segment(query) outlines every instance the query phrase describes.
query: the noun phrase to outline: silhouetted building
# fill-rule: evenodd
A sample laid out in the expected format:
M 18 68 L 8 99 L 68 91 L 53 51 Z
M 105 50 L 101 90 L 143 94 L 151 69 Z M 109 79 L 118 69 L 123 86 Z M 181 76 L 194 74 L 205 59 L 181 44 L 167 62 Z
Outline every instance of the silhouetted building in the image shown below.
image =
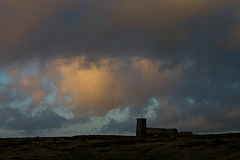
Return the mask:
M 146 118 L 137 118 L 136 131 L 136 136 L 142 136 L 140 137 L 146 136 Z
M 165 134 L 164 132 L 165 135 L 174 136 L 179 134 L 179 133 L 176 128 L 172 128 L 170 129 L 165 129 Z
M 165 132 L 165 130 L 164 132 L 165 128 L 147 128 L 147 136 L 160 136 L 164 134 Z
M 191 132 L 180 132 L 180 134 L 176 128 L 168 128 L 170 129 L 162 128 L 147 128 L 146 122 L 146 118 L 137 118 L 136 131 L 136 136 L 142 136 L 140 137 L 147 136 L 170 136 L 172 137 L 180 135 L 187 136 L 193 135 L 193 133 Z

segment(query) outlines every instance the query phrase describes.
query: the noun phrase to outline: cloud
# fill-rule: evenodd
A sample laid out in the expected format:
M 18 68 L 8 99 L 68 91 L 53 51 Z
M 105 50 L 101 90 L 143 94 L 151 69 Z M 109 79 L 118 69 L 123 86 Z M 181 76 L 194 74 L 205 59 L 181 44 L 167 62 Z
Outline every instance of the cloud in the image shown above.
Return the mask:
M 27 107 L 30 113 L 46 104 L 56 107 L 48 109 L 63 108 L 72 113 L 74 118 L 78 121 L 89 121 L 90 117 L 97 116 L 104 116 L 108 111 L 118 108 L 129 107 L 132 116 L 136 117 L 143 114 L 153 97 L 160 103 L 159 108 L 154 108 L 154 114 L 156 118 L 149 121 L 152 126 L 169 125 L 186 129 L 191 128 L 199 132 L 237 129 L 239 98 L 240 75 L 239 70 L 240 66 L 239 61 L 239 12 L 240 2 L 233 0 L 214 0 L 210 1 L 204 0 L 158 0 L 132 0 L 96 1 L 54 0 L 50 2 L 45 0 L 35 2 L 24 0 L 20 2 L 13 0 L 1 0 L 0 5 L 0 66 L 10 77 L 9 84 L 0 83 L 0 96 L 1 106 L 8 106 L 21 108 Z M 117 120 L 111 119 L 110 123 L 102 130 L 110 131 L 113 124 L 118 124 Z
M 123 107 L 130 105 L 137 105 L 142 106 L 149 98 L 162 94 L 160 93 L 166 91 L 177 85 L 175 80 L 181 73 L 181 68 L 174 70 L 166 70 L 159 73 L 159 69 L 162 64 L 160 61 L 154 61 L 138 58 L 134 58 L 130 60 L 126 61 L 119 59 L 100 59 L 97 64 L 93 63 L 89 66 L 85 68 L 84 61 L 85 57 L 73 58 L 75 59 L 63 60 L 61 59 L 53 62 L 58 70 L 59 70 L 64 77 L 62 81 L 58 83 L 59 91 L 56 96 L 64 103 L 72 109 L 74 114 L 78 117 L 85 116 L 101 115 L 114 108 Z
M 64 0 L 47 2 L 48 1 L 37 1 L 35 2 L 27 0 L 24 0 L 20 2 L 13 0 L 2 0 L 1 3 L 2 9 L 1 7 L 2 13 L 2 21 L 5 25 L 2 26 L 2 32 L 1 32 L 3 37 L 2 41 L 5 47 L 9 49 L 13 47 L 20 47 L 20 45 L 24 45 L 24 41 L 25 43 L 29 37 L 30 38 L 32 33 L 50 16 L 50 17 L 59 12 L 58 9 L 63 7 L 63 6 L 68 4 L 68 2 Z
M 54 59 L 60 57 L 71 57 L 84 55 L 97 58 L 104 56 L 138 56 L 152 58 L 152 57 L 159 58 L 170 59 L 177 62 L 187 57 L 196 58 L 201 55 L 216 54 L 220 51 L 225 52 L 230 48 L 234 51 L 239 50 L 236 46 L 238 33 L 237 29 L 239 24 L 238 2 L 232 0 L 227 2 L 223 0 L 216 1 L 196 0 L 198 1 L 180 0 L 168 1 L 164 0 L 156 1 L 152 0 L 147 2 L 144 0 L 137 1 L 133 0 L 129 1 L 104 1 L 98 2 L 93 0 L 87 1 L 67 1 L 63 0 L 59 1 L 41 1 L 34 3 L 28 0 L 24 0 L 24 3 L 18 3 L 13 0 L 7 1 L 3 0 L 0 5 L 4 8 L 1 15 L 1 64 L 7 64 L 6 62 L 17 63 L 35 58 L 44 62 L 48 62 L 48 59 Z
M 1 107 L 1 127 L 4 127 L 13 130 L 24 130 L 28 132 L 33 131 L 35 131 L 54 128 L 58 128 L 63 126 L 67 121 L 65 118 L 48 109 L 37 112 L 36 115 L 32 115 L 32 116 L 27 115 L 22 111 L 20 109 L 8 107 Z
M 90 63 L 84 56 L 80 57 L 65 59 L 62 58 L 52 61 L 52 63 L 35 70 L 28 73 L 22 73 L 14 74 L 12 83 L 4 85 L 8 87 L 2 95 L 9 95 L 5 105 L 11 104 L 16 107 L 27 107 L 24 102 L 30 97 L 31 101 L 27 102 L 30 113 L 36 110 L 45 104 L 51 103 L 54 107 L 48 108 L 51 110 L 58 108 L 64 108 L 73 114 L 73 118 L 77 122 L 88 122 L 90 118 L 95 116 L 100 117 L 105 115 L 111 110 L 128 106 L 130 107 L 130 117 L 144 116 L 151 112 L 154 117 L 148 117 L 150 126 L 169 127 L 176 127 L 185 130 L 192 128 L 196 132 L 225 130 L 229 125 L 223 123 L 221 119 L 227 119 L 224 121 L 233 123 L 237 116 L 232 116 L 232 110 L 237 110 L 239 104 L 238 100 L 239 90 L 239 78 L 236 74 L 238 71 L 234 69 L 213 72 L 215 68 L 202 66 L 204 68 L 196 68 L 197 64 L 189 61 L 176 65 L 172 65 L 171 62 L 134 57 L 130 59 L 118 58 L 102 58 Z M 107 125 L 102 128 L 101 132 L 114 131 Z M 151 98 L 154 98 L 158 107 L 153 108 L 149 107 L 153 102 Z M 118 123 L 113 117 L 109 125 Z M 12 104 L 13 99 L 18 99 L 18 103 Z M 52 99 L 46 100 L 49 95 L 52 95 Z M 51 83 L 55 86 L 51 88 Z M 14 90 L 15 94 L 10 90 Z M 4 96 L 0 97 L 4 100 Z M 135 121 L 135 117 L 131 122 Z
M 124 122 L 119 122 L 114 119 L 109 119 L 109 123 L 100 128 L 99 132 L 105 134 L 119 134 L 134 133 L 135 129 L 135 119 L 128 120 L 122 121 Z

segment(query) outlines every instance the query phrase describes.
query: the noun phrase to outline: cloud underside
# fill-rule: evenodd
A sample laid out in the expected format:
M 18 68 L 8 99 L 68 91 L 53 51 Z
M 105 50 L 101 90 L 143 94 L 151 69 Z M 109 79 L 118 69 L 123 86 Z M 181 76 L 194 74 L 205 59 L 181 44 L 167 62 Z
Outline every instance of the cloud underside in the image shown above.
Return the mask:
M 235 131 L 240 129 L 238 125 L 240 113 L 239 103 L 240 83 L 239 45 L 240 41 L 240 3 L 233 0 L 215 0 L 211 1 L 203 0 L 175 0 L 171 1 L 165 0 L 130 0 L 100 1 L 54 0 L 50 2 L 45 0 L 34 2 L 27 0 L 19 2 L 12 0 L 1 0 L 0 5 L 0 68 L 6 72 L 10 80 L 7 84 L 0 81 L 0 100 L 1 104 L 0 125 L 11 130 L 22 130 L 37 133 L 33 131 L 55 128 L 61 128 L 79 123 L 87 123 L 94 117 L 104 117 L 109 120 L 96 131 L 103 133 L 116 133 L 133 132 L 131 124 L 135 124 L 135 118 L 139 116 L 148 116 L 150 125 L 166 127 L 170 126 L 202 132 Z M 109 112 L 119 109 L 121 111 L 128 108 L 129 110 L 121 121 L 108 116 Z M 159 104 L 155 108 L 151 108 L 153 101 Z M 52 121 L 49 125 L 44 119 Z

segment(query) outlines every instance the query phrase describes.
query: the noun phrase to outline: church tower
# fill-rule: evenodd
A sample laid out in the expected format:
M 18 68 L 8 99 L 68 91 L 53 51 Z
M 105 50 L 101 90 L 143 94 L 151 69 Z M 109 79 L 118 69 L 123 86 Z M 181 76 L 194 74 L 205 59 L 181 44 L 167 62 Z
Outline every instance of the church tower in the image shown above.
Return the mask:
M 136 131 L 136 136 L 140 136 L 141 137 L 146 136 L 146 127 L 147 129 L 146 122 L 146 118 L 137 118 Z

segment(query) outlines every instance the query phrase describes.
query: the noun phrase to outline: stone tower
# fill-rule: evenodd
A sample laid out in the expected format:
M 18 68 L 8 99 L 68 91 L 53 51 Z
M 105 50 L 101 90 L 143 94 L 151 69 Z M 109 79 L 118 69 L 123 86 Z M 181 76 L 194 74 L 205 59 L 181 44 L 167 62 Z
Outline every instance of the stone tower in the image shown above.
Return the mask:
M 147 128 L 146 123 L 146 118 L 137 118 L 136 131 L 136 136 L 142 136 L 140 137 L 146 136 L 146 126 Z

